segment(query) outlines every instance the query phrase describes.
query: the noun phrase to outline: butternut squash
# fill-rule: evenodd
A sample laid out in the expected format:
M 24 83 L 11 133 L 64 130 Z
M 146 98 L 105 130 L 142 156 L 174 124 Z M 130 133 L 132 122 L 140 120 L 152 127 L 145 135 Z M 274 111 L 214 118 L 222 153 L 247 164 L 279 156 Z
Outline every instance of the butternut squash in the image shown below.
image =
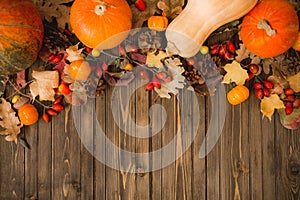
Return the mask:
M 191 57 L 198 53 L 201 47 L 210 34 L 218 28 L 225 24 L 237 19 L 238 19 L 248 13 L 256 4 L 258 0 L 188 0 L 187 4 L 183 11 L 170 23 L 166 30 L 166 36 L 168 44 L 166 50 L 175 54 L 177 54 L 183 57 Z

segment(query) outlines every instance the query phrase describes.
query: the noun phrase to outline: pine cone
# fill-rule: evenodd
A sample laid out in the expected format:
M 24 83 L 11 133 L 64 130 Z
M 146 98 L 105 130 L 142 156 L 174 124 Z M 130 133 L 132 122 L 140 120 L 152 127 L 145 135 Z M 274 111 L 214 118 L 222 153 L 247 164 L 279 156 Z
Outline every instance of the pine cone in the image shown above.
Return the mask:
M 277 69 L 282 72 L 285 76 L 291 76 L 297 74 L 300 70 L 300 58 L 298 57 L 289 57 L 287 58 L 281 62 Z

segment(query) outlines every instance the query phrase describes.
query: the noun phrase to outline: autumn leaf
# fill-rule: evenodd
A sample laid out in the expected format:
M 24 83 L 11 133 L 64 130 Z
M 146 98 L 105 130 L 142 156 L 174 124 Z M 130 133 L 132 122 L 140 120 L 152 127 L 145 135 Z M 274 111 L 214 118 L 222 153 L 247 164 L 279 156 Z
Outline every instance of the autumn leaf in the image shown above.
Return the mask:
M 184 69 L 185 68 L 181 67 L 181 63 L 179 59 L 177 58 L 171 59 L 173 58 L 167 58 L 164 63 L 165 65 L 168 69 L 169 74 L 172 76 L 172 81 L 170 82 L 166 82 L 162 81 L 161 84 L 161 88 L 155 88 L 155 90 L 160 97 L 162 98 L 166 98 L 170 99 L 171 98 L 170 93 L 175 95 L 179 92 L 178 89 L 182 89 L 184 86 L 185 77 L 181 75 L 184 71 Z
M 241 62 L 243 59 L 248 58 L 250 53 L 248 49 L 246 49 L 245 45 L 242 43 L 240 43 L 240 48 L 236 50 L 237 57 L 236 55 L 235 59 L 237 62 Z
M 245 81 L 248 77 L 248 75 L 247 70 L 246 70 L 241 67 L 240 63 L 234 61 L 230 64 L 226 64 L 224 68 L 224 69 L 227 73 L 225 75 L 223 79 L 223 83 L 230 84 L 231 82 L 235 82 L 238 85 L 244 85 Z
M 298 72 L 298 73 L 292 76 L 287 77 L 287 79 L 286 79 L 289 83 L 290 87 L 296 92 L 300 92 L 300 72 Z
M 1 98 L 0 109 L 0 126 L 1 126 L 3 130 L 0 131 L 0 135 L 6 135 L 10 137 L 5 138 L 10 141 L 17 141 L 17 136 L 20 132 L 21 127 L 23 126 L 20 121 L 18 117 L 16 116 L 16 112 L 11 108 L 11 104 L 8 102 L 3 98 Z
M 32 77 L 35 78 L 35 82 L 34 80 L 30 85 L 30 91 L 32 95 L 33 99 L 37 96 L 39 95 L 41 99 L 45 100 L 45 101 L 49 100 L 53 102 L 55 93 L 54 88 L 57 88 L 59 83 L 59 75 L 58 71 L 54 70 L 56 71 L 40 71 L 42 72 L 34 71 L 32 73 Z
M 85 57 L 83 53 L 82 52 L 84 48 L 78 49 L 79 43 L 77 43 L 77 44 L 66 49 L 66 51 L 68 55 L 66 59 L 71 62 L 75 61 L 76 60 L 84 60 Z
M 166 52 L 162 51 L 158 51 L 158 53 L 156 52 L 149 52 L 147 55 L 146 64 L 150 67 L 155 67 L 163 70 L 164 69 L 162 59 L 166 58 L 168 56 Z
M 49 1 L 41 0 L 33 0 L 33 1 L 37 7 L 41 14 L 43 18 L 50 22 L 54 19 L 52 18 L 55 17 L 59 28 L 63 30 L 65 29 L 66 24 L 70 24 L 69 19 L 70 10 L 71 6 L 65 6 L 73 0 L 53 0 Z
M 275 110 L 276 109 L 285 108 L 283 101 L 281 100 L 277 94 L 271 94 L 270 97 L 264 97 L 261 102 L 260 107 L 261 105 L 261 112 L 264 114 L 262 115 L 268 117 L 268 118 L 270 121 Z
M 23 70 L 21 71 L 16 74 L 17 76 L 16 81 L 15 79 L 16 87 L 16 88 L 20 90 L 25 87 L 26 87 L 27 83 L 26 79 L 25 78 L 25 71 L 27 70 Z

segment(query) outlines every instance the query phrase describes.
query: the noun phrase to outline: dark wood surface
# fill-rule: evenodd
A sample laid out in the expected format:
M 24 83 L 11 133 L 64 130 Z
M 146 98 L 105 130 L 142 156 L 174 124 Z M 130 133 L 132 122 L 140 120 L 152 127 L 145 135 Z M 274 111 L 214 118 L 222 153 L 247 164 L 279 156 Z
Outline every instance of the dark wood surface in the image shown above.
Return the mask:
M 131 137 L 119 129 L 113 116 L 110 107 L 111 102 L 112 88 L 108 88 L 105 95 L 99 97 L 86 108 L 81 108 L 81 117 L 73 117 L 72 110 L 68 107 L 49 123 L 45 123 L 41 120 L 36 124 L 22 129 L 32 149 L 26 150 L 20 145 L 5 141 L 3 137 L 0 141 L 0 199 L 118 199 L 206 199 L 210 200 L 219 199 L 299 199 L 300 164 L 299 155 L 300 151 L 299 142 L 300 129 L 293 131 L 282 128 L 277 113 L 273 116 L 272 121 L 262 117 L 259 108 L 259 101 L 252 94 L 247 101 L 240 105 L 232 106 L 223 101 L 227 109 L 225 124 L 221 136 L 212 151 L 204 159 L 199 159 L 198 153 L 206 132 L 211 114 L 209 97 L 198 97 L 200 120 L 196 137 L 190 148 L 176 161 L 163 169 L 143 174 L 142 166 L 139 174 L 119 171 L 107 167 L 92 156 L 81 142 L 75 123 L 88 134 L 93 134 L 93 121 L 83 119 L 90 119 L 92 111 L 110 140 L 120 148 L 135 152 L 147 152 L 158 149 L 167 144 L 177 133 L 179 119 L 183 125 L 181 129 L 181 135 L 191 131 L 191 121 L 192 115 L 184 119 L 180 119 L 179 103 L 174 97 L 170 100 L 156 98 L 156 94 L 147 93 L 143 88 L 138 89 L 131 98 L 129 109 L 132 118 L 137 124 L 144 125 L 149 123 L 149 107 L 156 103 L 165 107 L 168 116 L 166 124 L 160 132 L 152 138 L 142 139 Z M 162 123 L 153 116 L 152 129 Z M 192 110 L 192 106 L 186 105 L 182 112 L 188 112 Z M 127 127 L 125 132 L 134 131 L 134 127 Z M 179 139 L 175 151 L 182 147 Z M 95 145 L 96 152 L 100 145 Z
M 273 200 L 300 199 L 300 129 L 293 131 L 283 128 L 279 121 L 279 117 L 276 113 L 270 122 L 267 118 L 262 118 L 259 101 L 254 95 L 252 91 L 249 99 L 240 105 L 232 106 L 225 102 L 219 102 L 226 107 L 226 115 L 225 124 L 221 135 L 213 149 L 205 158 L 199 160 L 199 151 L 210 123 L 211 107 L 209 97 L 198 97 L 200 119 L 196 137 L 192 144 L 184 154 L 174 162 L 166 167 L 152 172 L 143 173 L 143 165 L 150 160 L 139 160 L 139 166 L 132 166 L 139 169 L 141 173 L 130 173 L 113 169 L 98 161 L 84 146 L 78 134 L 84 131 L 92 141 L 95 131 L 93 121 L 85 119 L 96 118 L 102 128 L 111 142 L 123 149 L 134 152 L 147 152 L 159 149 L 173 139 L 179 128 L 182 134 L 193 132 L 191 123 L 193 118 L 197 114 L 191 105 L 186 105 L 182 111 L 176 98 L 168 99 L 159 99 L 155 93 L 146 92 L 143 88 L 138 89 L 131 98 L 128 111 L 124 116 L 130 115 L 133 121 L 139 125 L 146 125 L 150 123 L 153 130 L 160 127 L 162 122 L 153 114 L 148 111 L 153 104 L 161 104 L 167 112 L 167 120 L 164 126 L 158 134 L 148 139 L 144 139 L 128 136 L 126 132 L 137 134 L 135 128 L 130 126 L 124 131 L 117 126 L 117 122 L 124 119 L 114 119 L 111 110 L 112 87 L 108 87 L 104 95 L 96 98 L 95 102 L 90 100 L 90 107 L 80 109 L 81 116 L 73 117 L 72 107 L 68 107 L 48 123 L 40 120 L 35 124 L 22 129 L 22 135 L 25 135 L 31 150 L 25 149 L 21 145 L 5 141 L 4 137 L 0 137 L 0 200 L 27 199 L 52 200 L 74 199 L 89 200 L 93 199 L 100 200 L 130 200 L 134 199 L 139 200 L 176 200 L 249 200 Z M 179 136 L 174 152 L 182 149 L 182 141 Z M 100 151 L 100 147 L 106 147 L 105 143 L 92 146 L 94 152 Z M 186 112 L 188 117 L 180 118 L 180 112 Z M 112 155 L 105 151 L 106 157 L 115 156 L 117 152 Z M 79 131 L 77 131 L 75 124 L 79 125 Z

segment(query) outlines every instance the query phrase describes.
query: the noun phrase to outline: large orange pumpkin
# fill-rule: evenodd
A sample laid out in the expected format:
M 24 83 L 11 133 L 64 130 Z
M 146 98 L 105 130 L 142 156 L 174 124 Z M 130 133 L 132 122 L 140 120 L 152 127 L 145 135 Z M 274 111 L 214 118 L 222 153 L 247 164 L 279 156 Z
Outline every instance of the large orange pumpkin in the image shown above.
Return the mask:
M 40 14 L 35 6 L 31 0 L 1 0 L 0 3 L 0 71 L 0 75 L 8 75 L 13 74 L 29 67 L 34 63 L 38 55 L 38 53 L 42 45 L 43 39 L 44 29 L 42 20 Z
M 277 56 L 285 52 L 292 47 L 296 40 L 298 32 L 299 26 L 298 17 L 296 12 L 291 4 L 285 0 L 262 0 L 245 16 L 242 23 L 241 32 L 241 38 L 247 49 L 253 53 L 257 55 L 265 58 Z
M 75 0 L 71 8 L 70 15 L 70 23 L 73 31 L 80 41 L 87 46 L 92 48 L 107 49 L 115 47 L 119 44 L 127 37 L 132 25 L 131 19 L 132 13 L 128 4 L 125 0 Z M 118 35 L 114 37 L 114 35 Z

